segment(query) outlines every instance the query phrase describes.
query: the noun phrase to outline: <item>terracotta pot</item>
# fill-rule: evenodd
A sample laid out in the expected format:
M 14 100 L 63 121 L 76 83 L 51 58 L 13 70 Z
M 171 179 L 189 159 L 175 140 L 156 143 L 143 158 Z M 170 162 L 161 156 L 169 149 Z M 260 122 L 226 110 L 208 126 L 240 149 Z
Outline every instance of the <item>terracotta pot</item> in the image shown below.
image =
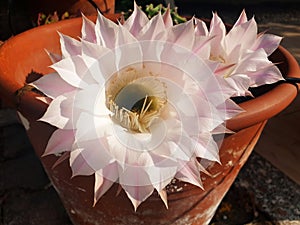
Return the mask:
M 212 176 L 203 175 L 204 191 L 192 185 L 176 181 L 168 186 L 168 195 L 169 209 L 166 209 L 158 195 L 154 194 L 149 198 L 134 212 L 133 207 L 123 191 L 116 197 L 117 184 L 112 187 L 93 208 L 93 188 L 94 178 L 90 176 L 80 176 L 71 179 L 71 172 L 67 160 L 55 168 L 51 168 L 56 160 L 56 156 L 41 157 L 44 168 L 57 191 L 73 223 L 78 225 L 127 224 L 196 224 L 203 225 L 209 223 L 222 199 L 232 184 L 239 171 L 246 161 L 257 141 L 267 120 L 285 108 L 297 96 L 297 89 L 293 84 L 283 83 L 255 99 L 240 104 L 246 112 L 227 122 L 228 128 L 233 129 L 236 133 L 225 138 L 220 149 L 220 156 L 222 165 L 214 164 L 209 170 Z M 47 124 L 37 121 L 45 111 L 47 105 L 37 100 L 38 93 L 27 91 L 16 96 L 16 91 L 23 87 L 27 76 L 32 70 L 45 75 L 52 70 L 48 67 L 51 63 L 43 49 L 47 49 L 52 52 L 59 53 L 59 39 L 56 30 L 74 37 L 80 35 L 81 19 L 78 18 L 36 28 L 23 33 L 7 41 L 0 49 L 0 88 L 2 98 L 11 106 L 17 108 L 30 123 L 30 128 L 26 131 L 38 157 L 42 155 L 48 140 L 55 128 Z M 271 57 L 274 62 L 280 62 L 279 67 L 287 77 L 300 77 L 299 67 L 295 59 L 282 46 Z

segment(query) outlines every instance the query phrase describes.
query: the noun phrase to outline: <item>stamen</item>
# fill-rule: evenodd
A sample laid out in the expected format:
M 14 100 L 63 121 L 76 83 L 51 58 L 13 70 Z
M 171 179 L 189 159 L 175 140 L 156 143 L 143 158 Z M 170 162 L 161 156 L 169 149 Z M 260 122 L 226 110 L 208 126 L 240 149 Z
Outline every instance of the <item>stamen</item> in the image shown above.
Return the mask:
M 127 68 L 126 70 L 119 72 L 109 84 L 108 83 L 106 94 L 108 107 L 113 114 L 111 119 L 131 132 L 149 132 L 149 128 L 153 121 L 158 118 L 162 109 L 167 102 L 166 93 L 166 85 L 151 74 L 144 74 L 132 68 Z

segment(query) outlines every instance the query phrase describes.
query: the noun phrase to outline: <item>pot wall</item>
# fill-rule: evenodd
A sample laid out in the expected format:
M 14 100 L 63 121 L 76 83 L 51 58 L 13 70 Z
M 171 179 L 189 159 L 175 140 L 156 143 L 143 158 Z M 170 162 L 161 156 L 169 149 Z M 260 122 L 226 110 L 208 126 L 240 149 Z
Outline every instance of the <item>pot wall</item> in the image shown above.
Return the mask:
M 144 224 L 155 225 L 170 224 L 187 225 L 191 224 L 196 225 L 204 225 L 209 223 L 213 216 L 218 206 L 251 153 L 263 129 L 265 122 L 243 129 L 236 133 L 225 138 L 220 149 L 220 160 L 222 164 L 215 164 L 208 168 L 211 176 L 202 174 L 204 190 L 192 185 L 182 182 L 177 181 L 171 184 L 167 187 L 169 208 L 166 209 L 160 197 L 155 193 L 139 206 L 137 212 L 134 212 L 133 206 L 123 190 L 117 195 L 119 185 L 115 184 L 99 201 L 93 208 L 93 188 L 94 180 L 93 176 L 80 176 L 71 178 L 72 174 L 67 160 L 53 168 L 53 165 L 59 157 L 51 156 L 41 157 L 51 134 L 54 130 L 54 128 L 45 123 L 37 122 L 33 122 L 27 133 L 32 144 L 35 150 L 40 157 L 46 172 L 51 180 L 59 195 L 74 225 L 101 225 L 106 224 L 129 225 L 137 225 Z

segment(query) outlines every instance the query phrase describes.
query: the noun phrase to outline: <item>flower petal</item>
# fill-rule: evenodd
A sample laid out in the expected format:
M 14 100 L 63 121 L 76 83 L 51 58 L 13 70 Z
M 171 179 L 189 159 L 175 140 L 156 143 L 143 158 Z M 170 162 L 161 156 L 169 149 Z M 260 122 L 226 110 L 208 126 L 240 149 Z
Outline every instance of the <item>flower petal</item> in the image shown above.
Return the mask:
M 66 58 L 71 56 L 80 55 L 81 51 L 81 43 L 77 40 L 61 33 L 59 33 L 60 38 L 60 42 L 62 54 L 63 58 Z
M 70 156 L 69 163 L 72 170 L 72 177 L 80 175 L 87 175 L 87 176 L 91 175 L 95 173 L 95 170 L 88 164 L 86 160 L 81 153 L 83 151 L 80 149 L 75 149 L 70 152 Z
M 96 84 L 94 85 L 90 85 L 86 88 L 82 90 L 78 91 L 74 97 L 74 107 L 83 111 L 91 113 L 95 116 L 108 116 L 112 114 L 106 106 L 106 103 L 105 88 Z
M 112 130 L 112 122 L 110 117 L 108 116 L 99 116 L 91 115 L 90 113 L 82 112 L 76 122 L 76 135 L 75 133 L 76 141 L 79 142 L 88 141 L 100 139 L 108 135 L 111 135 L 113 131 Z
M 82 25 L 81 34 L 82 40 L 87 41 L 92 43 L 96 43 L 97 41 L 97 39 L 95 31 L 95 24 L 85 16 L 82 13 Z
M 195 18 L 194 17 L 195 25 L 195 35 L 200 36 L 208 36 L 209 33 L 205 22 L 199 19 Z
M 257 25 L 253 17 L 252 19 L 247 22 L 240 25 L 232 28 L 228 33 L 225 38 L 225 47 L 228 54 L 230 54 L 235 47 L 237 45 L 241 45 L 242 50 L 243 49 L 247 49 L 251 48 L 251 47 L 255 41 L 257 36 Z
M 151 185 L 145 186 L 135 186 L 121 185 L 122 187 L 125 191 L 128 197 L 131 201 L 134 207 L 135 211 L 136 211 L 138 206 L 144 201 L 153 193 L 154 189 Z M 135 176 L 134 174 L 133 176 Z M 138 184 L 138 181 L 137 182 Z
M 115 164 L 110 164 L 102 171 L 97 171 L 95 174 L 94 196 L 94 206 L 100 198 L 105 194 L 114 183 L 117 180 L 118 176 L 117 169 L 115 168 Z M 109 177 L 112 179 L 107 179 L 107 177 Z M 105 173 L 104 171 L 105 169 Z M 114 176 L 114 180 L 113 178 Z
M 95 83 L 95 81 L 92 76 L 90 71 L 87 67 L 84 61 L 81 56 L 76 56 L 72 57 L 66 58 L 52 65 L 51 67 L 57 71 L 57 72 L 61 77 L 61 78 L 71 85 L 78 88 L 82 88 L 87 86 L 87 85 L 91 83 Z
M 226 34 L 226 28 L 223 22 L 219 16 L 218 17 L 217 13 L 213 13 L 213 16 L 210 25 L 209 36 L 214 37 L 214 38 L 211 44 L 211 51 L 213 55 L 223 55 L 224 47 L 224 38 Z
M 179 180 L 190 183 L 204 189 L 200 176 L 200 173 L 197 166 L 196 165 L 196 159 L 186 162 L 184 161 L 179 161 L 179 167 L 181 168 L 178 172 L 175 177 Z
M 195 37 L 194 32 L 194 22 L 192 18 L 191 20 L 187 21 L 187 22 L 176 25 L 172 27 L 168 30 L 168 37 L 167 41 L 168 41 L 175 44 L 187 49 L 192 49 Z
M 168 28 L 173 26 L 173 22 L 170 11 L 170 6 L 168 6 L 167 9 L 162 16 L 165 26 L 166 29 L 168 29 Z
M 65 93 L 73 91 L 76 89 L 74 86 L 72 86 L 61 78 L 57 73 L 51 73 L 53 74 L 48 74 L 43 76 L 39 79 L 30 84 L 31 85 L 32 85 L 39 90 L 49 97 L 53 98 L 52 99 L 57 97 Z
M 263 48 L 267 54 L 268 56 L 274 52 L 278 47 L 282 39 L 282 37 L 276 35 L 270 34 L 259 34 L 257 38 L 251 49 L 251 50 L 255 51 L 261 48 Z
M 67 100 L 67 97 L 62 95 L 52 100 L 45 113 L 39 120 L 39 121 L 43 121 L 48 123 L 58 128 L 62 129 L 66 128 L 70 118 L 64 115 L 63 114 L 64 107 L 62 107 L 63 102 Z
M 62 58 L 62 56 L 61 55 L 49 52 L 46 48 L 45 50 L 49 57 L 52 63 L 55 63 L 61 60 Z
M 60 153 L 67 151 L 71 151 L 74 140 L 75 140 L 74 135 L 74 131 L 72 130 L 57 129 L 51 136 L 49 140 L 45 151 L 43 155 L 43 156 L 51 154 L 55 154 Z
M 161 14 L 159 13 L 155 16 L 142 28 L 137 37 L 137 39 L 141 41 L 144 40 L 164 40 L 166 33 L 164 22 Z
M 104 47 L 111 48 L 111 49 L 115 47 L 115 42 L 117 33 L 119 29 L 117 24 L 113 22 L 105 17 L 100 13 L 98 13 L 98 15 L 95 27 L 97 36 L 97 42 L 98 44 L 102 44 Z
M 130 17 L 126 20 L 123 26 L 129 30 L 131 34 L 137 37 L 140 32 L 143 28 L 148 22 L 149 20 L 145 13 L 142 11 L 134 1 L 134 8 L 133 12 Z
M 234 25 L 232 26 L 235 27 L 247 22 L 248 21 L 246 13 L 244 9 L 243 9 L 238 19 Z

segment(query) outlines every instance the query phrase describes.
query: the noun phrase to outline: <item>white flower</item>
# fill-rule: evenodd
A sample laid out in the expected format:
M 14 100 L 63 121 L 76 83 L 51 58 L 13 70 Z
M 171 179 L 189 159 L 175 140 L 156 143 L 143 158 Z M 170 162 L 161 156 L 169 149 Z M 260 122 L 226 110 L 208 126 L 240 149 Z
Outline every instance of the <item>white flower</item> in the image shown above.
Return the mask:
M 276 35 L 263 33 L 257 34 L 257 24 L 254 18 L 248 21 L 245 11 L 243 10 L 239 18 L 230 30 L 229 32 L 226 32 L 226 27 L 217 13 L 214 13 L 208 30 L 204 24 L 198 21 L 198 34 L 212 37 L 210 44 L 211 48 L 209 58 L 211 60 L 219 63 L 215 71 L 216 75 L 225 78 L 220 80 L 220 82 L 226 82 L 221 85 L 229 90 L 226 90 L 234 96 L 241 96 L 249 94 L 248 88 L 276 82 L 283 79 L 280 71 L 267 57 L 276 50 L 282 38 Z
M 202 187 L 200 175 L 201 171 L 206 172 L 201 163 L 201 159 L 219 162 L 218 147 L 212 135 L 226 132 L 224 122 L 241 111 L 222 90 L 213 72 L 215 64 L 207 64 L 199 57 L 208 53 L 207 44 L 210 38 L 198 35 L 194 25 L 194 19 L 173 27 L 168 10 L 164 15 L 159 14 L 150 20 L 135 4 L 134 12 L 124 24 L 116 24 L 99 14 L 95 24 L 83 16 L 82 36 L 80 41 L 60 34 L 62 58 L 51 66 L 56 72 L 44 76 L 32 84 L 49 97 L 50 103 L 48 109 L 40 120 L 59 128 L 51 136 L 44 155 L 66 152 L 70 155 L 69 161 L 74 175 L 95 175 L 94 197 L 95 203 L 117 181 L 124 190 L 136 209 L 141 202 L 145 200 L 156 190 L 167 206 L 167 200 L 165 188 L 174 178 Z

